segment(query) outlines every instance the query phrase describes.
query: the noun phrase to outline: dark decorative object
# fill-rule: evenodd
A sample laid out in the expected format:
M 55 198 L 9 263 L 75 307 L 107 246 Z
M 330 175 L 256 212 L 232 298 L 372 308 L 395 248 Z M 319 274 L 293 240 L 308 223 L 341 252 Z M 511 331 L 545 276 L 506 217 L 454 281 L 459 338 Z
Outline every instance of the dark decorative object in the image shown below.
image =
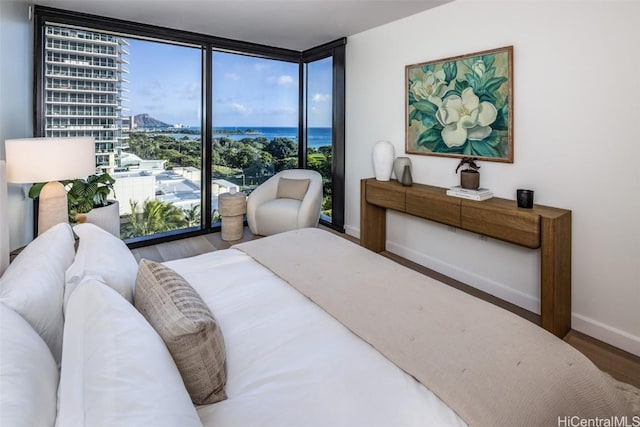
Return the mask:
M 411 166 L 409 165 L 405 165 L 404 168 L 402 175 L 401 181 L 400 181 L 403 186 L 410 186 L 414 183 L 413 182 L 411 171 Z
M 460 186 L 465 189 L 477 190 L 480 185 L 480 176 L 478 170 L 481 166 L 476 165 L 475 161 L 478 159 L 465 156 L 458 165 L 456 169 L 456 174 L 462 165 L 467 165 L 465 169 L 461 171 L 461 177 Z
M 405 186 L 410 186 L 413 184 L 412 173 L 412 168 L 411 159 L 408 157 L 397 157 L 395 160 L 393 165 L 394 173 L 398 182 Z
M 520 208 L 525 208 L 529 209 L 533 208 L 534 192 L 533 190 L 521 189 L 517 189 L 517 206 Z

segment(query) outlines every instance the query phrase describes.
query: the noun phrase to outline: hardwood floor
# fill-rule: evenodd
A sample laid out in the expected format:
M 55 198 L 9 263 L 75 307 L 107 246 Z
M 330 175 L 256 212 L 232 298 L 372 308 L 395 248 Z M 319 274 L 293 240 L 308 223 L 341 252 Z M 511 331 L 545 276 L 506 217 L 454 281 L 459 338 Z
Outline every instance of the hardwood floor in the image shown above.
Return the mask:
M 181 258 L 185 258 L 220 249 L 226 249 L 236 243 L 251 240 L 259 237 L 250 233 L 249 228 L 245 226 L 242 240 L 228 242 L 221 239 L 221 233 L 214 233 L 150 246 L 133 249 L 131 251 L 138 262 L 143 258 L 158 262 L 163 262 Z
M 564 339 L 568 343 L 580 351 L 601 369 L 620 381 L 627 383 L 640 388 L 640 357 L 634 355 L 579 332 L 571 330 Z M 251 234 L 246 226 L 243 239 L 232 242 L 226 242 L 221 239 L 220 232 L 141 248 L 133 249 L 132 252 L 137 260 L 144 258 L 160 262 L 192 256 L 220 249 L 225 249 L 236 243 L 251 240 L 259 237 Z M 412 262 L 392 253 L 384 251 L 382 255 L 418 272 L 434 278 L 442 282 L 515 313 L 536 324 L 540 325 L 540 317 L 533 313 L 427 268 Z M 358 244 L 358 239 L 323 227 L 324 229 Z

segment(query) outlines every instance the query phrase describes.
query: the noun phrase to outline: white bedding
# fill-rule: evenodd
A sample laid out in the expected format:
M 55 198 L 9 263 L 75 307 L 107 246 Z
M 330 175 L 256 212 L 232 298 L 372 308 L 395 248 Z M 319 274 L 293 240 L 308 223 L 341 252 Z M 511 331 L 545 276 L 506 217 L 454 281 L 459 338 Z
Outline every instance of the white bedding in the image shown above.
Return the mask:
M 198 412 L 204 426 L 228 427 L 235 426 L 350 426 L 464 426 L 464 422 L 429 390 L 404 372 L 281 279 L 242 252 L 231 249 L 165 263 L 189 281 L 207 303 L 218 320 L 224 336 L 227 352 L 228 374 L 227 389 L 228 399 L 220 403 L 198 407 Z

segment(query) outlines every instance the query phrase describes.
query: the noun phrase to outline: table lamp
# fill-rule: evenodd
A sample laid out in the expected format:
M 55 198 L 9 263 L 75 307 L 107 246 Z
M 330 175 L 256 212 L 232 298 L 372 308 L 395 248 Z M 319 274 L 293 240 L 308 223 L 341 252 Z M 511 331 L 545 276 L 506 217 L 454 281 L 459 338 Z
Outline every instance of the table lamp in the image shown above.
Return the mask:
M 95 144 L 93 138 L 24 138 L 5 140 L 7 182 L 22 184 L 48 182 L 41 190 L 39 198 L 38 225 L 38 235 L 60 222 L 68 222 L 68 216 L 67 195 L 64 186 L 58 181 L 68 179 L 75 179 L 95 173 Z

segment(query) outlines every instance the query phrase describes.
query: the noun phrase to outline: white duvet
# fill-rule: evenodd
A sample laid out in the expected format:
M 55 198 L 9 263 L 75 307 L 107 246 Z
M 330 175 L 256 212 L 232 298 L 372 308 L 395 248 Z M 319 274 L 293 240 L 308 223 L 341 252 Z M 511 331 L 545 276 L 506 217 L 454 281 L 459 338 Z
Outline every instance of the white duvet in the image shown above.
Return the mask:
M 210 307 L 218 321 L 225 340 L 228 367 L 227 400 L 197 408 L 203 424 L 210 427 L 253 426 L 293 427 L 297 426 L 348 427 L 445 426 L 464 426 L 464 422 L 429 390 L 404 372 L 281 279 L 239 250 L 230 249 L 165 263 L 189 281 Z

